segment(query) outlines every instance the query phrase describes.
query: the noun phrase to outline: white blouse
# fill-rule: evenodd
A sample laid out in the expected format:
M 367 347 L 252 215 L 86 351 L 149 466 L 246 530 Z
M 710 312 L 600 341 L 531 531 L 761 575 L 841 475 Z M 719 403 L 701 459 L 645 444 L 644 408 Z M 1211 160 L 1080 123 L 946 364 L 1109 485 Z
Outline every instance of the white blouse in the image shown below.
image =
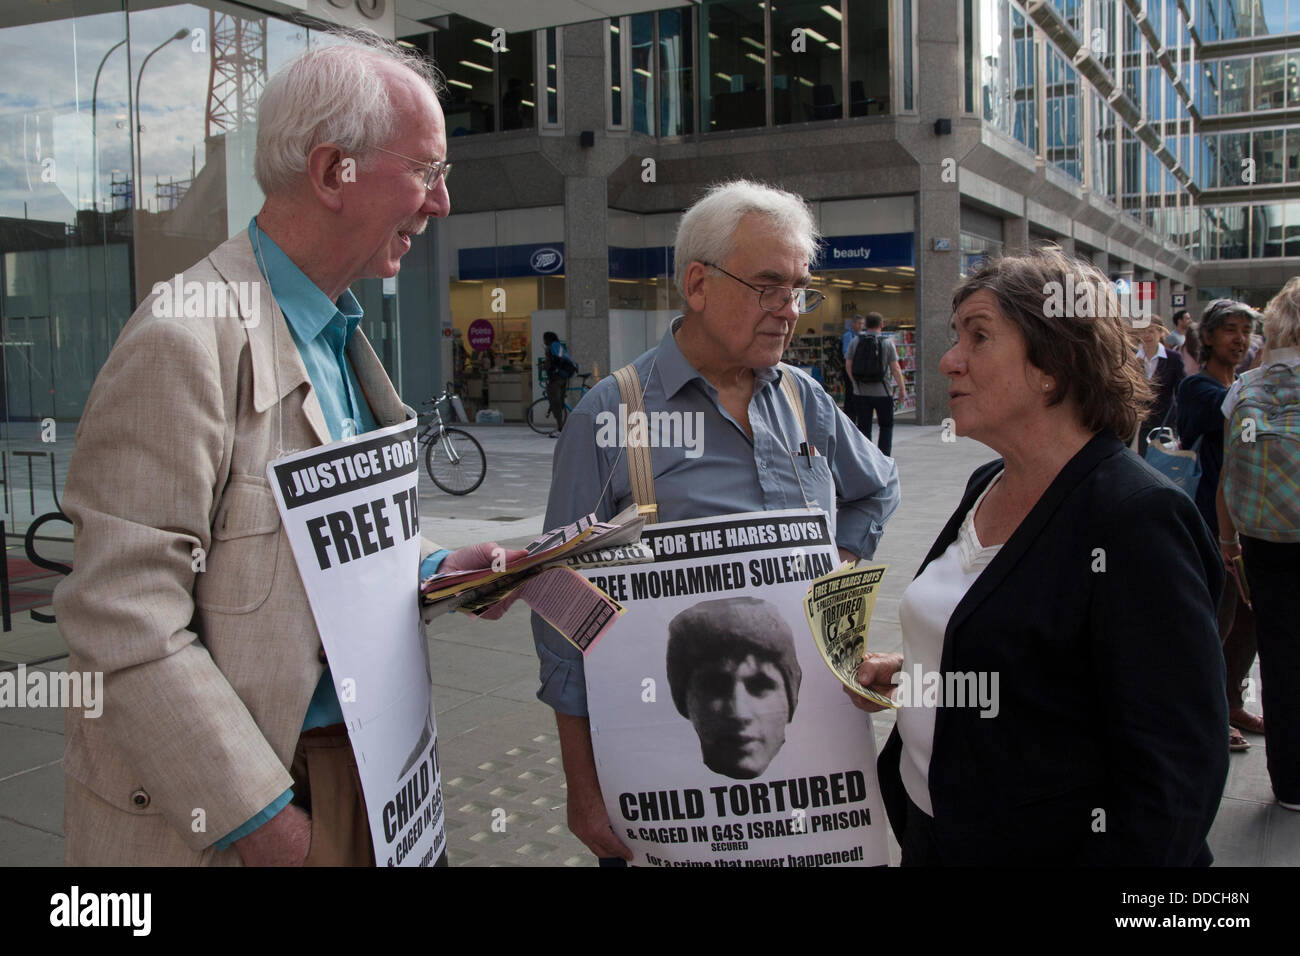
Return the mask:
M 1003 475 L 999 472 L 970 508 L 953 543 L 904 589 L 899 608 L 903 649 L 903 672 L 913 689 L 897 713 L 897 726 L 903 745 L 900 767 L 901 779 L 912 802 L 931 817 L 933 812 L 928 786 L 928 775 L 936 723 L 936 709 L 932 706 L 921 706 L 920 686 L 924 674 L 939 674 L 944 639 L 949 619 L 969 588 L 1000 549 L 1001 545 L 985 547 L 980 544 L 974 526 L 975 516 L 986 495 Z

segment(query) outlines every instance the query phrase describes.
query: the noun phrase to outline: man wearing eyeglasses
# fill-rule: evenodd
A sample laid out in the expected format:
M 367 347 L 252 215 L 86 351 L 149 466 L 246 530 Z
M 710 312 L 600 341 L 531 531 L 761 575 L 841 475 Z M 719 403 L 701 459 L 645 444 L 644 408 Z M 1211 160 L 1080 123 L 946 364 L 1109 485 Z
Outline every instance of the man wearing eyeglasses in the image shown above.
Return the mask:
M 406 420 L 403 404 L 359 326 L 362 310 L 348 287 L 358 279 L 395 276 L 415 234 L 449 211 L 445 131 L 431 63 L 375 38 L 360 37 L 307 52 L 270 79 L 260 101 L 255 172 L 266 201 L 254 221 L 178 277 L 175 299 L 156 286 L 125 326 L 86 402 L 62 503 L 75 528 L 74 570 L 54 592 L 56 615 L 76 669 L 104 673 L 103 719 L 68 709 L 65 821 L 67 863 L 78 865 L 374 865 L 367 814 L 335 684 L 266 474 L 269 460 Z M 487 566 L 493 545 L 477 545 L 451 554 L 422 539 L 422 566 L 410 568 L 413 601 L 419 572 Z M 339 587 L 359 590 L 366 582 L 344 577 Z
M 803 316 L 819 307 L 823 294 L 809 288 L 818 237 L 810 210 L 799 196 L 756 183 L 739 180 L 714 187 L 682 216 L 675 242 L 675 280 L 687 306 L 657 346 L 632 362 L 648 416 L 661 411 L 697 416 L 703 428 L 702 447 L 677 447 L 652 440 L 650 452 L 657 511 L 650 520 L 664 522 L 743 512 L 811 507 L 825 509 L 842 558 L 871 557 L 900 498 L 896 466 L 870 443 L 810 376 L 779 361 Z M 620 865 L 632 853 L 610 827 L 594 762 L 581 654 L 534 614 L 534 639 L 541 666 L 539 698 L 555 709 L 568 790 L 568 826 L 605 865 Z M 556 451 L 545 527 L 556 527 L 593 511 L 606 519 L 634 502 L 625 450 L 610 445 L 595 424 L 603 412 L 617 414 L 622 397 L 614 376 L 602 380 L 571 413 Z M 794 384 L 803 418 L 782 383 L 788 375 Z

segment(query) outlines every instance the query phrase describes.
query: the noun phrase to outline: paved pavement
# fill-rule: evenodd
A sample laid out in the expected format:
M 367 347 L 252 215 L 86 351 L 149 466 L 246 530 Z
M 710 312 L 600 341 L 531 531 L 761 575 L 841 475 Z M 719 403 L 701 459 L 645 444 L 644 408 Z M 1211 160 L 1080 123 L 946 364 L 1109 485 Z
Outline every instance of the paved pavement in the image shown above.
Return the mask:
M 493 624 L 454 617 L 438 622 L 430 641 L 449 830 L 450 860 L 453 865 L 595 865 L 591 856 L 565 827 L 565 788 L 552 712 L 536 700 L 537 670 L 526 612 L 521 606 Z M 898 650 L 901 638 L 897 614 L 898 598 L 957 502 L 970 472 L 993 455 L 972 441 L 940 442 L 938 427 L 897 427 L 894 447 L 903 483 L 903 504 L 890 523 L 877 557 L 891 565 L 876 607 L 870 641 L 876 650 Z M 468 497 L 452 497 L 423 482 L 420 498 L 422 532 L 449 548 L 489 538 L 508 544 L 524 542 L 540 532 L 554 442 L 519 426 L 470 426 L 488 453 L 488 475 L 483 485 Z M 0 708 L 0 865 L 57 865 L 62 861 L 63 719 L 62 711 Z M 1250 752 L 1232 756 L 1230 778 L 1209 842 L 1219 865 L 1295 865 L 1300 862 L 1300 815 L 1275 806 L 1268 782 L 1262 738 L 1254 737 Z M 15 618 L 13 631 L 0 635 L 0 670 L 20 662 L 56 671 L 65 666 L 66 649 L 55 626 L 31 622 L 25 613 Z M 892 715 L 882 715 L 874 723 L 879 743 L 892 728 Z M 506 832 L 492 832 L 494 809 L 505 810 Z M 54 543 L 46 550 L 55 556 L 68 546 Z

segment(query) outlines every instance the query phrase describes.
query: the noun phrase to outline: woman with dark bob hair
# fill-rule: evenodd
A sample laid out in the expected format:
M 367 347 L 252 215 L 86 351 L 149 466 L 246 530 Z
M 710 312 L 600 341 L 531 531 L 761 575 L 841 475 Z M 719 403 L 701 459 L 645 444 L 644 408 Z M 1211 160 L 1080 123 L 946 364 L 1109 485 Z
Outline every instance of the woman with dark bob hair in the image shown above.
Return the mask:
M 989 261 L 962 282 L 953 296 L 954 343 L 939 364 L 950 381 L 951 425 L 1002 456 L 973 473 L 962 499 L 899 603 L 903 654 L 869 654 L 858 670 L 858 681 L 883 693 L 901 691 L 897 725 L 879 759 L 880 783 L 890 821 L 901 844 L 903 865 L 1206 865 L 1212 860 L 1206 841 L 1225 783 L 1227 715 L 1215 613 L 1225 574 L 1218 550 L 1190 498 L 1126 448 L 1150 397 L 1107 278 L 1090 264 L 1047 250 Z M 862 710 L 880 709 L 852 694 Z

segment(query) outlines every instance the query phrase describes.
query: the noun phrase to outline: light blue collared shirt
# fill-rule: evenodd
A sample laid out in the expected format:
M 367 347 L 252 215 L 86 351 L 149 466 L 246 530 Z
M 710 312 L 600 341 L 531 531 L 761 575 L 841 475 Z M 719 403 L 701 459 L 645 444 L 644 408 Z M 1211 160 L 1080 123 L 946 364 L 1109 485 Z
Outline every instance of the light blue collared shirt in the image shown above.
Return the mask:
M 781 369 L 756 368 L 754 392 L 748 410 L 752 440 L 719 402 L 717 390 L 683 356 L 672 335 L 683 318 L 676 318 L 658 347 L 643 354 L 633 364 L 643 384 L 645 410 L 703 415 L 702 455 L 687 447 L 652 447 L 650 451 L 660 523 L 741 512 L 803 508 L 808 502 L 827 511 L 832 536 L 839 546 L 868 559 L 873 556 L 886 522 L 901 500 L 896 464 L 868 441 L 821 387 L 804 372 L 793 371 L 802 398 L 808 441 L 818 452 L 808 460 L 799 454 L 804 432 L 780 386 Z M 609 375 L 588 392 L 567 420 L 554 453 L 552 484 L 544 526 L 552 529 L 594 511 L 603 520 L 633 503 L 626 461 L 618 447 L 599 447 L 596 440 L 597 416 L 604 411 L 617 416 L 621 399 L 615 378 Z M 541 662 L 539 699 L 561 713 L 587 715 L 585 677 L 581 653 L 534 613 L 534 642 Z
M 842 356 L 846 358 L 851 344 L 859 334 L 850 328 L 843 333 L 841 341 Z
M 255 216 L 248 225 L 249 238 L 265 277 L 283 314 L 321 407 L 332 440 L 344 438 L 346 422 L 351 434 L 360 434 L 378 427 L 345 351 L 363 316 L 363 309 L 349 289 L 333 303 L 257 225 Z M 304 731 L 343 722 L 343 715 L 328 664 L 311 699 L 302 727 Z M 293 791 L 289 789 L 246 823 L 215 843 L 223 850 L 269 821 L 292 801 Z M 449 551 L 444 550 L 428 555 L 420 565 L 421 577 L 432 575 Z

